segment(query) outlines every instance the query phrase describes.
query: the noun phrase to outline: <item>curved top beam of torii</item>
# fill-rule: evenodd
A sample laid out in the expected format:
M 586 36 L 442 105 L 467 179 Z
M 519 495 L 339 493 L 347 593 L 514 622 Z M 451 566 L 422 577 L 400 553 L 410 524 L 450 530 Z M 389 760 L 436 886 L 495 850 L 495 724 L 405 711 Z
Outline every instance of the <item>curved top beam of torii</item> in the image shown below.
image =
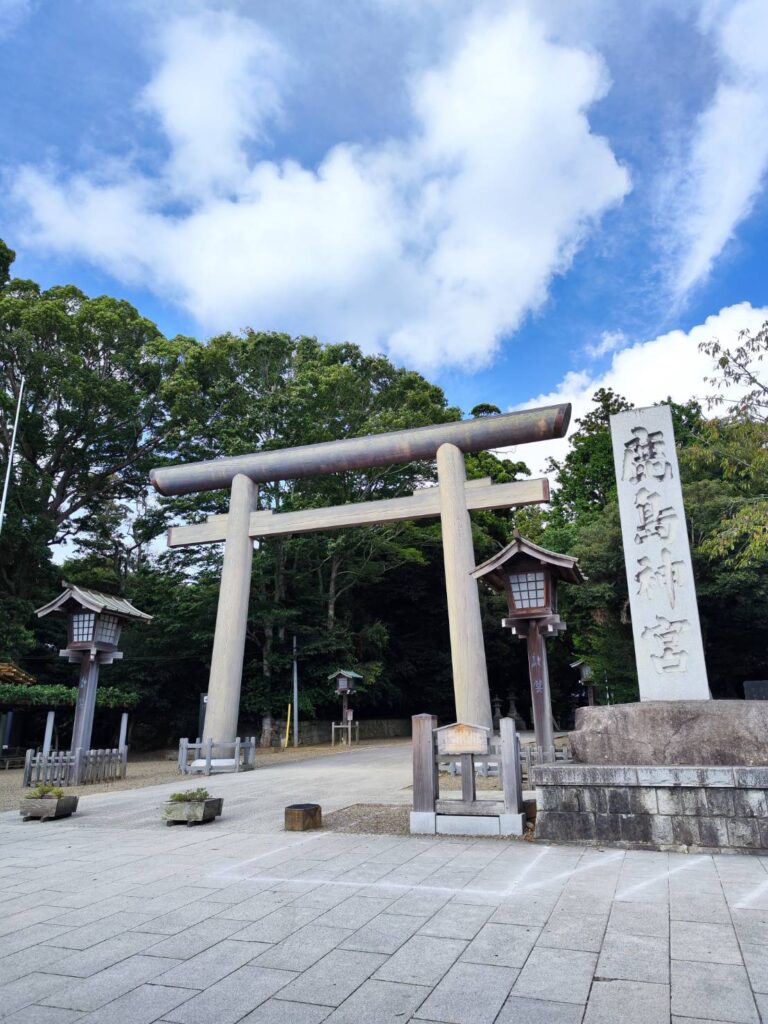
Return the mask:
M 169 496 L 230 487 L 235 476 L 240 473 L 257 482 L 292 479 L 335 472 L 435 458 L 439 447 L 444 444 L 453 444 L 465 453 L 562 437 L 566 433 L 571 413 L 570 403 L 550 406 L 485 417 L 258 453 L 153 469 L 149 478 L 159 493 Z

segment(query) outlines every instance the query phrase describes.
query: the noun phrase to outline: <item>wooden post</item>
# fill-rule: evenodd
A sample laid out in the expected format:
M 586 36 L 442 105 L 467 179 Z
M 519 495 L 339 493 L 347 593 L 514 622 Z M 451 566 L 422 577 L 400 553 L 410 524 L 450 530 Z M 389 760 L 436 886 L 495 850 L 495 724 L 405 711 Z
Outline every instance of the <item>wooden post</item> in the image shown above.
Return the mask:
M 522 795 L 522 774 L 516 729 L 513 719 L 507 717 L 500 719 L 501 751 L 501 762 L 500 767 L 506 814 L 520 814 L 523 808 Z
M 47 758 L 50 752 L 52 739 L 55 715 L 55 710 L 48 710 L 42 752 L 43 756 Z
M 433 733 L 437 726 L 437 717 L 426 714 L 412 716 L 413 793 L 413 812 L 426 812 L 434 814 L 435 806 L 439 793 L 437 766 L 435 762 Z
M 302 831 L 322 828 L 322 814 L 320 804 L 291 804 L 284 809 L 284 827 L 286 831 Z
M 467 803 L 475 802 L 476 797 L 476 790 L 474 764 L 474 759 L 472 754 L 460 754 L 461 766 L 462 802 Z
M 475 565 L 470 518 L 465 497 L 466 478 L 463 452 L 453 444 L 442 444 L 437 451 L 437 467 L 440 496 L 440 509 L 452 664 L 457 720 L 486 727 L 492 730 L 492 717 L 488 684 L 478 587 L 472 575 Z
M 67 779 L 65 784 L 78 785 L 80 784 L 83 771 L 84 752 L 82 748 L 73 748 L 72 752 L 71 775 L 71 779 Z
M 248 477 L 238 473 L 233 480 L 232 485 L 222 572 L 208 690 L 203 739 L 224 743 L 234 743 L 237 729 L 252 566 L 252 541 L 249 535 L 250 516 L 255 502 L 256 487 Z
M 84 652 L 83 658 L 80 664 L 80 673 L 76 708 L 70 747 L 73 751 L 79 749 L 90 749 L 99 671 L 98 654 L 92 661 L 88 652 Z
M 536 745 L 541 748 L 541 759 L 546 762 L 554 759 L 554 740 L 552 714 L 546 648 L 540 625 L 537 621 L 530 621 L 527 637 L 527 648 L 532 696 L 532 704 Z
M 206 745 L 206 752 L 205 759 L 206 757 L 205 772 L 206 776 L 210 776 L 213 756 L 213 748 L 214 742 L 212 738 L 209 738 Z
M 234 751 L 234 768 L 235 772 L 240 772 L 240 738 L 239 736 L 235 738 Z

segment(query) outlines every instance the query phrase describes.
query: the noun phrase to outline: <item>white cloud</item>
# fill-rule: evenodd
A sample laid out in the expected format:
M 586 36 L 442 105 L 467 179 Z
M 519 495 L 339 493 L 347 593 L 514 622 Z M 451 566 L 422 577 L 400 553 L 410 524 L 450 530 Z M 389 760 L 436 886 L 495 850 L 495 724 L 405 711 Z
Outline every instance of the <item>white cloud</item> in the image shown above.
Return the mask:
M 166 25 L 159 41 L 163 56 L 161 67 L 142 93 L 141 105 L 158 118 L 171 147 L 171 156 L 164 173 L 171 194 L 196 197 L 236 189 L 248 174 L 245 143 L 265 139 L 268 123 L 281 112 L 278 84 L 283 70 L 283 56 L 274 41 L 255 24 L 228 13 L 210 11 Z
M 610 388 L 638 407 L 648 406 L 667 398 L 682 403 L 693 397 L 703 401 L 713 390 L 704 380 L 712 374 L 712 358 L 699 351 L 699 344 L 716 339 L 728 348 L 737 342 L 740 331 L 746 329 L 755 334 L 768 319 L 768 307 L 754 308 L 747 301 L 724 308 L 687 332 L 674 330 L 650 340 L 642 341 L 624 348 L 613 356 L 610 368 L 602 374 L 593 374 L 585 370 L 568 373 L 553 391 L 532 398 L 520 407 L 526 408 L 565 402 L 572 402 L 573 409 L 569 434 L 576 430 L 576 420 L 590 411 L 592 395 L 600 388 Z M 542 470 L 548 457 L 561 459 L 568 449 L 567 439 L 538 444 L 524 453 L 530 465 Z
M 597 359 L 623 346 L 628 342 L 628 338 L 622 330 L 616 331 L 606 331 L 602 332 L 600 339 L 597 343 L 587 345 L 584 351 L 586 356 L 592 360 Z
M 720 76 L 711 103 L 697 121 L 686 161 L 665 182 L 670 215 L 675 263 L 674 290 L 679 299 L 708 276 L 715 261 L 730 240 L 739 224 L 748 216 L 763 185 L 768 162 L 768 5 L 764 0 L 706 4 L 701 15 L 701 29 L 712 34 L 718 53 Z
M 550 42 L 543 27 L 521 10 L 469 20 L 453 53 L 409 83 L 413 126 L 408 136 L 375 145 L 345 143 L 330 149 L 314 169 L 288 159 L 255 159 L 247 144 L 263 145 L 271 119 L 279 112 L 284 69 L 278 46 L 250 21 L 231 14 L 176 20 L 160 38 L 163 58 L 141 101 L 158 116 L 170 143 L 169 160 L 156 176 L 128 167 L 119 174 L 72 177 L 28 166 L 15 173 L 14 194 L 26 211 L 26 241 L 41 248 L 82 256 L 124 280 L 146 285 L 190 311 L 206 331 L 244 326 L 314 333 L 327 340 L 347 338 L 428 369 L 450 363 L 476 367 L 490 360 L 500 340 L 546 299 L 552 276 L 564 272 L 601 215 L 629 192 L 629 179 L 605 140 L 592 134 L 586 112 L 609 88 L 605 67 L 595 54 Z

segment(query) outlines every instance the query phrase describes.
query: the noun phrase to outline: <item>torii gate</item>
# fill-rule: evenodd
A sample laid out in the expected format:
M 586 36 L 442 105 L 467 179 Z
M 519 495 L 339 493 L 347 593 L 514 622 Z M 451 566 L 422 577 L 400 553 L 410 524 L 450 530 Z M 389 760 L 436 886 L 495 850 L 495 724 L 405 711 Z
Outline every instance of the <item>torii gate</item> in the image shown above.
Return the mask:
M 441 520 L 452 665 L 457 720 L 493 728 L 477 584 L 471 574 L 475 567 L 469 510 L 505 508 L 549 501 L 549 485 L 545 478 L 494 485 L 489 479 L 466 481 L 464 454 L 565 436 L 572 409 L 568 403 L 512 413 L 222 459 L 153 469 L 149 479 L 160 494 L 170 496 L 230 487 L 229 514 L 209 517 L 204 523 L 169 529 L 169 547 L 225 542 L 203 738 L 218 743 L 233 743 L 237 730 L 254 538 L 440 516 Z M 438 486 L 420 489 L 406 497 L 285 513 L 254 511 L 258 483 L 436 458 Z

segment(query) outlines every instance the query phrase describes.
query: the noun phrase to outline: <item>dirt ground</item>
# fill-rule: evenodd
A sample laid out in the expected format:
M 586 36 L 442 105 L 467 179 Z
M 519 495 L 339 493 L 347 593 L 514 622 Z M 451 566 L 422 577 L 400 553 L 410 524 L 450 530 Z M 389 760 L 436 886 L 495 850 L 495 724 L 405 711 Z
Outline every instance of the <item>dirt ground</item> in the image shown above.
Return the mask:
M 322 829 L 335 832 L 397 835 L 410 836 L 410 805 L 354 804 L 323 816 Z M 534 825 L 528 822 L 523 836 L 486 837 L 504 842 L 517 841 L 532 842 L 534 837 Z M 459 841 L 463 839 L 474 841 L 475 837 L 452 836 L 451 841 Z
M 77 794 L 100 793 L 134 789 L 170 782 L 178 779 L 181 785 L 190 778 L 179 775 L 177 767 L 177 753 L 173 751 L 157 751 L 129 756 L 127 778 L 101 784 L 67 788 L 68 793 Z M 346 746 L 324 744 L 301 746 L 297 748 L 289 747 L 284 751 L 278 748 L 258 749 L 257 754 L 257 766 L 262 769 L 274 764 L 322 756 L 337 756 L 346 752 Z M 0 811 L 15 809 L 23 792 L 23 769 L 13 770 L 0 770 Z M 387 744 L 410 744 L 410 738 L 361 741 L 360 746 L 367 746 Z

